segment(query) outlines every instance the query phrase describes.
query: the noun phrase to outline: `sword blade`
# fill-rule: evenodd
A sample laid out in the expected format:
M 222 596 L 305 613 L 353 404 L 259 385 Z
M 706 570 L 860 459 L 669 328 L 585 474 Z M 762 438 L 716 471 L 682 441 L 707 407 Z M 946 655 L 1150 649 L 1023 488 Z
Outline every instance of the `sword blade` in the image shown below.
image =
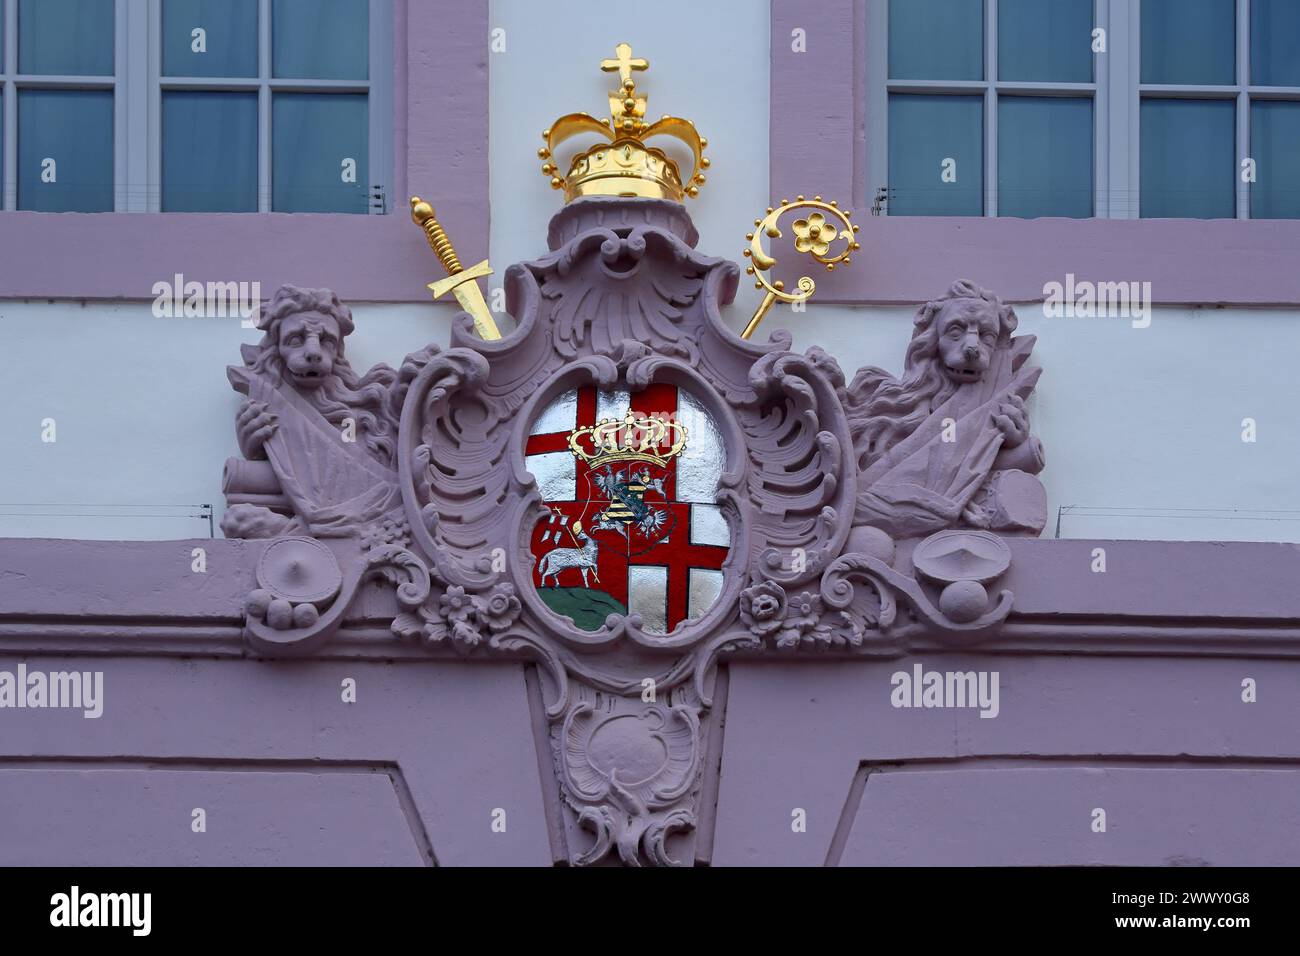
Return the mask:
M 501 335 L 483 296 L 476 279 L 471 278 L 455 286 L 452 291 L 463 309 L 472 316 L 477 331 L 481 338 L 488 340 L 500 339 Z

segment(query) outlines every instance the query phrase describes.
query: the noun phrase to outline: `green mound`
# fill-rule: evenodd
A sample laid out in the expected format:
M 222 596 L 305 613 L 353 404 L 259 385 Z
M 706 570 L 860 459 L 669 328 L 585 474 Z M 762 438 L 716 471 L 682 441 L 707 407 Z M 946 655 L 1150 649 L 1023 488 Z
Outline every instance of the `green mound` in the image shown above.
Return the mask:
M 610 614 L 626 615 L 626 607 L 604 591 L 580 587 L 551 587 L 538 589 L 538 594 L 546 605 L 558 614 L 570 618 L 580 630 L 595 631 L 601 628 Z

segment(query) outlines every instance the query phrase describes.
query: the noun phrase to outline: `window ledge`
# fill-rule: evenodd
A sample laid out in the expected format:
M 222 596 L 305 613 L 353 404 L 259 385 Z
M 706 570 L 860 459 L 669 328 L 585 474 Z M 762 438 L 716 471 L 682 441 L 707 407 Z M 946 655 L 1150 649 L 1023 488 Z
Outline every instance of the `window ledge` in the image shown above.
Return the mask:
M 343 299 L 355 301 L 428 301 L 424 283 L 438 276 L 438 266 L 419 231 L 401 211 L 386 215 L 281 213 L 56 213 L 16 211 L 0 213 L 0 245 L 6 265 L 0 291 L 4 298 L 106 299 L 152 299 L 152 286 L 180 274 L 189 282 L 258 282 L 265 297 L 285 282 L 333 288 Z M 437 203 L 440 219 L 466 255 L 486 254 L 487 240 L 483 202 L 464 199 Z
M 853 304 L 913 304 L 938 296 L 955 278 L 969 278 L 1011 302 L 1041 301 L 1046 282 L 1066 283 L 1069 274 L 1078 282 L 1149 282 L 1154 304 L 1289 306 L 1300 304 L 1300 272 L 1295 269 L 1295 250 L 1300 248 L 1300 220 L 1074 219 L 1057 218 L 1031 219 L 959 217 L 879 217 L 855 215 L 862 247 L 848 268 L 817 278 L 819 302 Z

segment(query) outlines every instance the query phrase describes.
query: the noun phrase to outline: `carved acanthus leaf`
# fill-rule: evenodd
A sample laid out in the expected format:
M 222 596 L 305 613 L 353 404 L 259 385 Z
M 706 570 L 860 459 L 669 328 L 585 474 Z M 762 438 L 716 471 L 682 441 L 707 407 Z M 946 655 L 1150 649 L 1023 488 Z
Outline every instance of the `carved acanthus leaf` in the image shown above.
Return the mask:
M 842 547 L 848 531 L 847 523 L 837 519 L 843 502 L 850 499 L 856 480 L 846 456 L 847 432 L 832 381 L 824 375 L 819 361 L 791 353 L 772 353 L 757 360 L 748 376 L 756 398 L 737 412 L 745 432 L 750 464 L 749 497 L 758 506 L 753 516 L 757 539 L 765 546 L 758 557 L 761 573 L 788 586 L 814 579 Z

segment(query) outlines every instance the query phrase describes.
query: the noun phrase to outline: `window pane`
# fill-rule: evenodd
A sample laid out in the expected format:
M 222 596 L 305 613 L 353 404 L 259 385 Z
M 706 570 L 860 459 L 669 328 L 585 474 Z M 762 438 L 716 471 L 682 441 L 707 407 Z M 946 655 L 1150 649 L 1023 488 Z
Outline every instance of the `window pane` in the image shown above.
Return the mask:
M 307 211 L 366 213 L 368 208 L 367 149 L 367 97 L 363 94 L 310 94 L 284 93 L 275 95 L 273 101 L 273 207 L 275 211 L 295 212 Z
M 1252 0 L 1250 13 L 1251 23 L 1251 83 L 1258 85 L 1281 86 L 1300 86 L 1300 4 L 1293 0 Z
M 1235 214 L 1235 100 L 1144 99 L 1141 104 L 1141 184 L 1140 213 L 1143 217 L 1233 218 Z
M 1093 82 L 1092 32 L 1094 0 L 998 0 L 998 71 L 1000 80 L 1019 81 Z
M 200 77 L 256 77 L 258 73 L 258 0 L 162 0 L 162 70 L 164 75 Z
M 1251 154 L 1257 164 L 1257 180 L 1250 188 L 1252 218 L 1300 218 L 1300 102 L 1272 101 L 1256 101 L 1251 104 Z
M 1141 82 L 1152 84 L 1184 84 L 1235 85 L 1235 0 L 1141 0 Z
M 363 79 L 368 78 L 368 0 L 274 0 L 272 29 L 273 75 L 280 78 Z
M 19 71 L 27 74 L 108 75 L 114 74 L 114 0 L 20 0 L 18 11 Z
M 258 153 L 257 149 L 258 93 L 166 91 L 162 95 L 162 211 L 257 212 Z
M 1093 216 L 1093 104 L 1091 98 L 1003 96 L 999 101 L 998 132 L 998 215 L 1024 217 L 1058 216 L 1085 218 Z
M 984 78 L 983 55 L 983 0 L 889 0 L 889 76 L 894 79 L 936 79 L 980 80 Z
M 889 191 L 888 210 L 891 215 L 956 215 L 979 216 L 983 214 L 983 96 L 893 94 L 889 98 Z
M 27 89 L 18 91 L 18 205 L 20 209 L 43 211 L 112 211 L 114 204 L 114 182 L 113 95 L 110 91 L 39 90 Z

